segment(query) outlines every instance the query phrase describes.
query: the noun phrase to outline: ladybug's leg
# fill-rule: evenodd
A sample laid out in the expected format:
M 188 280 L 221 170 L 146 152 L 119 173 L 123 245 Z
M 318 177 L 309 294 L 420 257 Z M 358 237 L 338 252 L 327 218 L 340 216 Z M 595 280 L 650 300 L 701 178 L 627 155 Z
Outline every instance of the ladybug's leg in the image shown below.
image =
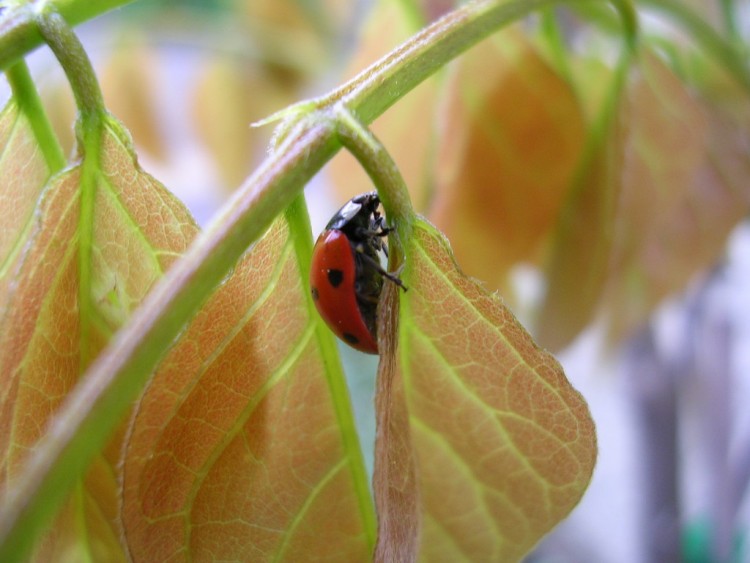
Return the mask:
M 395 275 L 388 272 L 383 268 L 379 262 L 364 252 L 364 249 L 362 245 L 356 245 L 355 250 L 360 254 L 361 258 L 377 271 L 381 275 L 406 291 L 409 290 L 403 284 L 402 280 Z

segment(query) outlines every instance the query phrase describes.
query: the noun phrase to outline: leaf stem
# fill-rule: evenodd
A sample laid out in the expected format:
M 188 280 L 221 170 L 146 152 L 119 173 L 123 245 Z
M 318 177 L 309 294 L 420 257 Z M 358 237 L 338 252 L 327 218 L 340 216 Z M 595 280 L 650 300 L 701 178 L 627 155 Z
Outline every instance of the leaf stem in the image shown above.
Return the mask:
M 21 112 L 25 115 L 29 122 L 37 142 L 41 150 L 50 173 L 53 174 L 65 167 L 66 161 L 62 148 L 47 117 L 25 61 L 19 61 L 7 69 L 6 75 L 16 101 Z
M 101 118 L 106 112 L 101 91 L 92 65 L 82 45 L 75 34 L 61 15 L 47 6 L 38 13 L 37 22 L 41 36 L 51 49 L 60 63 L 70 83 L 85 130 L 93 119 L 96 123 L 90 124 L 97 128 L 100 124 Z

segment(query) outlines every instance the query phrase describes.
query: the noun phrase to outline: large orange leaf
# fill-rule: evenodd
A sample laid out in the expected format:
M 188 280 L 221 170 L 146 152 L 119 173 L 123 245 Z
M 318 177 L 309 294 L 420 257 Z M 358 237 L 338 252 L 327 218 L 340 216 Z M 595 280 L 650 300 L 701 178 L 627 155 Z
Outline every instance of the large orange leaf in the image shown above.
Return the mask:
M 427 223 L 418 221 L 407 252 L 407 268 L 403 277 L 410 290 L 401 299 L 400 336 L 398 366 L 403 383 L 409 427 L 405 446 L 394 450 L 388 463 L 408 468 L 412 454 L 415 458 L 421 532 L 417 537 L 421 561 L 512 561 L 520 558 L 577 504 L 589 482 L 596 457 L 594 426 L 585 402 L 571 386 L 556 360 L 537 346 L 497 296 L 490 294 L 458 270 L 444 237 Z
M 508 270 L 519 261 L 537 262 L 550 233 L 555 226 L 560 209 L 579 161 L 586 134 L 583 114 L 572 88 L 520 33 L 505 33 L 480 43 L 460 59 L 448 85 L 446 102 L 441 109 L 441 122 L 436 170 L 437 195 L 429 216 L 449 237 L 466 272 L 485 281 L 493 288 L 505 287 Z
M 683 288 L 692 276 L 713 264 L 721 252 L 731 229 L 745 217 L 750 207 L 750 153 L 747 149 L 747 124 L 729 118 L 686 86 L 654 54 L 644 53 L 628 94 L 624 129 L 626 152 L 623 167 L 623 184 L 615 226 L 613 255 L 607 291 L 603 305 L 614 337 L 625 334 L 642 323 L 664 297 Z
M 98 353 L 176 256 L 180 255 L 198 229 L 187 212 L 157 181 L 139 169 L 127 137 L 115 122 L 106 122 L 99 145 L 89 147 L 99 153 L 57 177 L 44 191 L 33 228 L 27 233 L 26 249 L 14 278 L 15 289 L 0 328 L 0 375 L 3 391 L 0 397 L 0 487 L 11 488 L 27 456 L 44 433 L 48 422 L 87 364 Z M 53 525 L 36 553 L 39 561 L 87 559 L 113 561 L 124 560 L 116 525 L 117 489 L 116 468 L 119 458 L 119 442 L 116 437 L 102 457 L 96 460 L 86 478 Z M 82 212 L 82 190 L 93 203 Z
M 201 310 L 154 376 L 136 410 L 125 451 L 122 519 L 131 556 L 135 561 L 181 561 L 213 559 L 239 561 L 368 561 L 372 550 L 371 503 L 343 382 L 328 333 L 322 346 L 315 330 L 325 330 L 313 315 L 307 288 L 285 221 L 280 219 L 235 269 L 231 277 Z

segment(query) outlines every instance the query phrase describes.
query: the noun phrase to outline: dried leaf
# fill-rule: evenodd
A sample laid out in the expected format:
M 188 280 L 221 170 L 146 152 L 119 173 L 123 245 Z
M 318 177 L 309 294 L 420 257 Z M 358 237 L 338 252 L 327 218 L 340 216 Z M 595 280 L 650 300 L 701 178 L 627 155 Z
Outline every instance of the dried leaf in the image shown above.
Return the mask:
M 384 288 L 379 307 L 379 348 L 381 352 L 377 378 L 376 399 L 376 426 L 375 461 L 373 484 L 378 522 L 378 536 L 374 561 L 378 563 L 415 561 L 417 556 L 420 521 L 419 495 L 417 482 L 415 453 L 411 445 L 408 410 L 405 400 L 403 382 L 396 360 L 396 347 L 399 313 L 399 288 L 393 284 L 387 284 Z
M 391 460 L 401 465 L 390 470 L 397 475 L 411 455 L 415 455 L 421 530 L 418 536 L 420 560 L 517 561 L 577 504 L 591 477 L 596 455 L 594 426 L 583 398 L 571 387 L 554 357 L 538 348 L 502 302 L 459 271 L 443 236 L 425 222 L 416 222 L 403 279 L 410 289 L 401 299 L 401 334 L 397 358 L 406 401 L 411 449 Z
M 468 273 L 485 281 L 493 288 L 505 287 L 509 269 L 519 261 L 537 262 L 556 221 L 586 141 L 584 117 L 573 90 L 520 34 L 507 33 L 483 42 L 461 58 L 448 86 L 447 100 L 441 111 L 442 123 L 437 162 L 437 195 L 429 216 L 450 238 L 458 258 Z
M 603 303 L 612 338 L 616 339 L 640 325 L 664 297 L 684 287 L 693 275 L 712 265 L 721 254 L 730 230 L 746 216 L 750 203 L 750 189 L 746 180 L 750 175 L 750 154 L 745 125 L 730 120 L 691 91 L 654 55 L 646 53 L 641 58 L 640 72 L 634 79 L 630 89 L 626 117 L 625 143 L 629 148 L 625 155 L 622 192 L 615 229 L 613 256 L 606 295 Z
M 91 216 L 81 216 L 81 181 L 86 162 L 58 176 L 44 191 L 33 230 L 27 234 L 27 249 L 14 279 L 16 288 L 6 315 L 0 321 L 0 374 L 3 392 L 0 398 L 0 482 L 4 488 L 11 488 L 26 457 L 46 430 L 46 424 L 88 363 L 92 360 L 177 255 L 181 254 L 198 229 L 187 212 L 158 182 L 138 168 L 132 149 L 117 124 L 106 123 L 94 168 L 88 166 L 93 178 Z M 35 555 L 39 561 L 54 561 L 69 558 L 113 561 L 124 560 L 115 518 L 117 491 L 116 467 L 120 457 L 117 437 L 101 457 L 95 461 L 84 482 L 56 520 Z
M 372 510 L 366 486 L 355 468 L 361 463 L 352 424 L 342 410 L 346 395 L 333 391 L 332 370 L 314 334 L 320 324 L 311 317 L 312 306 L 285 222 L 280 220 L 236 267 L 231 277 L 207 303 L 161 365 L 137 407 L 125 453 L 122 518 L 131 556 L 135 561 L 178 560 L 288 561 L 317 560 L 351 562 L 369 560 L 372 548 L 367 519 Z

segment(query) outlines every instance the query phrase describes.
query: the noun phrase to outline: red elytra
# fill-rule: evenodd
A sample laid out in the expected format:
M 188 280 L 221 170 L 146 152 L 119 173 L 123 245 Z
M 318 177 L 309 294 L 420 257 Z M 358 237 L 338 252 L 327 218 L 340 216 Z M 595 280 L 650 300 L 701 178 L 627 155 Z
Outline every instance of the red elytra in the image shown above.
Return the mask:
M 356 298 L 355 284 L 356 280 L 356 269 L 349 239 L 341 230 L 327 230 L 319 237 L 313 257 L 311 275 L 311 286 L 316 307 L 320 315 L 332 331 L 341 339 L 354 348 L 363 352 L 374 354 L 378 352 L 377 343 L 373 333 L 368 328 Z
M 376 192 L 369 192 L 353 198 L 335 214 L 317 241 L 313 252 L 310 282 L 313 299 L 319 314 L 336 336 L 354 348 L 365 353 L 377 354 L 377 306 L 385 277 L 403 288 L 401 280 L 383 269 L 379 261 L 379 251 L 388 252 L 383 239 L 389 231 L 377 209 L 380 202 Z

